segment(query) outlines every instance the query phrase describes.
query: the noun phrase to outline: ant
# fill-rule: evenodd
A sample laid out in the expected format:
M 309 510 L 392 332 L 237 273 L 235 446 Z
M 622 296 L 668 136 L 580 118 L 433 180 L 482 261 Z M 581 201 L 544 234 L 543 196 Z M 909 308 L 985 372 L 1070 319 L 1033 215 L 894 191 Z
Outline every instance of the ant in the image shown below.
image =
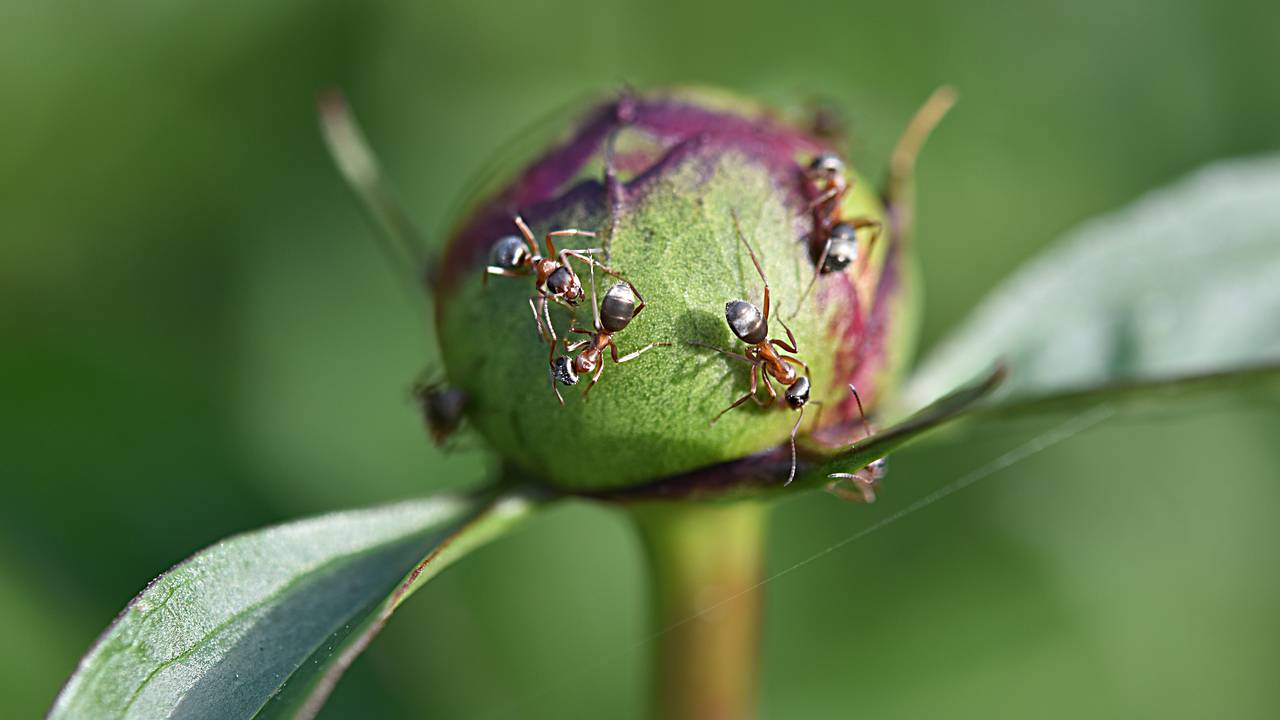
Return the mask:
M 788 408 L 799 411 L 800 415 L 792 429 L 790 437 L 792 460 L 790 473 L 785 485 L 789 485 L 795 477 L 797 463 L 796 452 L 796 436 L 804 415 L 804 408 L 810 401 L 811 378 L 809 366 L 797 357 L 778 353 L 775 347 L 789 353 L 799 353 L 796 340 L 788 325 L 779 320 L 787 334 L 787 341 L 769 338 L 770 286 L 756 255 L 742 232 L 737 212 L 733 211 L 732 216 L 737 237 L 745 247 L 763 283 L 763 310 L 748 301 L 737 299 L 725 304 L 725 318 L 734 335 L 747 345 L 744 353 L 736 353 L 701 343 L 692 344 L 714 350 L 728 357 L 751 364 L 748 392 L 719 413 L 711 422 L 713 426 L 724 414 L 750 400 L 763 408 L 777 401 L 777 394 L 771 382 L 776 381 L 785 388 L 784 401 Z M 760 377 L 772 401 L 768 404 L 756 397 Z M 800 376 L 795 366 L 803 367 L 806 375 Z
M 870 504 L 875 501 L 878 487 L 887 470 L 887 458 L 881 457 L 854 473 L 832 473 L 827 476 L 834 479 L 825 486 L 825 491 L 842 499 Z M 866 417 L 860 397 L 854 385 L 849 383 L 848 387 L 856 403 L 864 432 L 863 439 L 872 435 L 872 428 Z M 854 489 L 845 488 L 841 484 L 841 480 L 849 480 Z
M 573 236 L 595 238 L 596 233 L 577 229 L 565 229 L 548 232 L 544 237 L 546 256 L 539 254 L 535 238 L 525 221 L 518 215 L 513 219 L 521 235 L 508 235 L 497 240 L 491 250 L 490 263 L 485 269 L 484 280 L 486 284 L 489 274 L 512 277 L 534 275 L 536 291 L 528 300 L 540 337 L 554 345 L 558 339 L 549 314 L 548 298 L 574 311 L 585 295 L 579 280 L 569 263 L 569 258 L 575 258 L 610 275 L 621 278 L 620 274 L 595 260 L 591 255 L 603 252 L 602 248 L 566 249 L 557 252 L 552 238 Z
M 621 356 L 613 336 L 624 329 L 645 308 L 645 301 L 632 283 L 624 279 L 611 286 L 604 295 L 603 301 L 597 304 L 595 273 L 593 264 L 590 269 L 593 318 L 593 330 L 586 330 L 573 326 L 569 332 L 589 336 L 570 344 L 568 337 L 563 338 L 566 355 L 549 359 L 553 390 L 563 406 L 564 400 L 556 386 L 556 381 L 567 386 L 576 385 L 580 375 L 592 374 L 590 382 L 583 392 L 584 400 L 600 378 L 604 368 L 603 353 L 607 347 L 614 362 L 620 364 L 633 360 L 651 349 L 671 346 L 670 342 L 651 343 L 637 351 Z M 571 359 L 567 355 L 580 350 L 579 354 Z M 554 354 L 554 342 L 550 355 Z
M 818 154 L 803 172 L 802 191 L 810 200 L 808 208 L 812 215 L 813 227 L 810 236 L 810 253 L 815 263 L 815 274 L 797 304 L 797 313 L 820 275 L 841 271 L 857 261 L 862 272 L 870 250 L 881 234 L 882 224 L 870 218 L 861 217 L 843 221 L 841 217 L 841 202 L 851 187 L 842 161 L 832 153 Z M 915 113 L 892 151 L 885 190 L 882 195 L 895 241 L 900 244 L 910 241 L 914 222 L 914 166 L 925 141 L 956 101 L 956 92 L 952 87 L 944 86 L 937 89 Z M 859 231 L 864 229 L 870 232 L 867 253 L 859 253 L 857 242 Z
M 881 233 L 881 222 L 865 217 L 853 218 L 847 221 L 842 220 L 842 201 L 853 186 L 846 176 L 844 162 L 834 154 L 825 152 L 817 155 L 803 173 L 803 192 L 809 199 L 808 209 L 812 217 L 813 228 L 810 234 L 810 252 L 815 264 L 814 276 L 802 294 L 793 317 L 797 313 L 815 284 L 819 275 L 842 271 L 858 260 L 858 232 L 865 229 L 872 233 L 867 243 L 873 246 Z
M 433 441 L 438 447 L 444 445 L 447 439 L 457 431 L 463 421 L 468 396 L 462 389 L 447 385 L 443 382 L 418 382 L 413 389 L 413 393 Z

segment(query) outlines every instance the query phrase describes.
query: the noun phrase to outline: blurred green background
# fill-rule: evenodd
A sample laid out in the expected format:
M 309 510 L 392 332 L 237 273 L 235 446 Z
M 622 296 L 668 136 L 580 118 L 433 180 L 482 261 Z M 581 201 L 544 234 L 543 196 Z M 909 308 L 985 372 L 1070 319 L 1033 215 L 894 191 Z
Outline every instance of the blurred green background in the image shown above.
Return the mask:
M 1215 159 L 1280 147 L 1280 4 L 1212 1 L 1027 3 L 678 2 L 238 2 L 0 3 L 0 477 L 0 615 L 9 629 L 0 649 L 0 705 L 6 718 L 41 714 L 82 652 L 133 594 L 162 569 L 226 535 L 304 514 L 471 485 L 484 478 L 486 462 L 476 451 L 441 455 L 426 442 L 407 390 L 435 353 L 427 315 L 382 261 L 358 210 L 327 158 L 313 120 L 313 93 L 332 82 L 344 86 L 414 214 L 437 243 L 471 174 L 524 126 L 586 91 L 669 82 L 715 83 L 777 100 L 831 97 L 848 112 L 856 161 L 875 177 L 908 115 L 938 83 L 958 84 L 963 100 L 927 149 L 921 171 L 920 245 L 927 289 L 926 346 L 960 318 L 991 285 L 1065 229 Z M 1280 569 L 1278 412 L 1215 402 L 1176 417 L 1110 422 L 768 584 L 762 701 L 765 717 L 1274 717 L 1280 705 Z M 408 605 L 340 688 L 324 717 L 640 717 L 644 693 L 644 593 L 637 546 L 619 515 L 590 506 L 562 507 L 454 569 Z M 812 494 L 777 509 L 769 569 L 787 568 L 996 457 L 1042 427 L 1017 426 L 946 438 L 895 456 L 883 501 L 867 509 Z

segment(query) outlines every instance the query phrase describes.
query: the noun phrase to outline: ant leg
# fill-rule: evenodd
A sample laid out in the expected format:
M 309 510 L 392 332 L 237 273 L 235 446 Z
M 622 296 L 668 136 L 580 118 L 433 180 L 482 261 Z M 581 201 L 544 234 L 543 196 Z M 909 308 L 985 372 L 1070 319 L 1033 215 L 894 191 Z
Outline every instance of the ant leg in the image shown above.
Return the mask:
M 798 352 L 798 345 L 792 332 L 785 322 L 780 319 L 780 323 L 784 329 L 787 335 L 790 344 L 784 343 L 781 340 L 775 339 L 770 340 L 770 343 L 788 352 L 794 353 Z
M 871 228 L 871 234 L 867 241 L 866 248 L 858 252 L 857 264 L 854 271 L 855 277 L 861 277 L 868 267 L 871 255 L 881 235 L 883 223 L 869 218 L 860 217 L 849 221 L 856 231 L 863 228 Z
M 571 237 L 576 236 L 593 238 L 597 235 L 593 232 L 574 229 L 563 229 L 547 233 L 544 237 L 544 242 L 547 250 L 546 257 L 555 257 L 557 253 L 552 239 L 556 237 Z
M 628 362 L 635 359 L 646 352 L 658 347 L 671 347 L 673 343 L 667 342 L 655 342 L 647 345 L 641 349 L 620 357 L 618 348 L 614 342 L 610 340 L 610 348 L 612 357 L 615 363 L 620 364 Z
M 598 332 L 603 330 L 600 318 L 599 304 L 597 298 L 597 285 L 595 275 L 595 267 L 592 263 L 589 267 L 591 290 L 591 304 L 593 316 L 593 328 Z M 563 257 L 562 261 L 568 263 Z
M 529 296 L 528 301 L 540 339 L 553 343 L 557 339 L 553 336 L 549 337 L 544 326 L 541 313 L 539 308 L 545 308 L 545 298 L 540 295 Z M 538 302 L 542 303 L 541 307 Z
M 730 405 L 715 416 L 709 425 L 714 426 L 719 419 L 726 413 L 731 410 L 754 398 L 756 394 L 758 386 L 757 374 L 759 370 L 759 364 L 753 364 L 750 374 L 750 384 L 748 393 L 744 395 Z
M 704 343 L 694 341 L 689 343 L 691 346 L 709 349 L 717 352 L 725 356 L 755 365 L 755 361 L 741 354 L 729 351 Z
M 909 244 L 913 233 L 914 219 L 914 173 L 916 160 L 924 143 L 936 126 L 954 104 L 957 98 L 956 91 L 947 85 L 936 89 L 911 119 L 890 156 L 889 169 L 883 198 L 891 220 L 895 241 L 901 244 Z
M 762 370 L 761 374 L 763 379 L 764 386 L 767 392 L 770 397 L 770 401 L 768 402 L 758 400 L 756 403 L 762 407 L 768 407 L 777 402 L 777 393 L 773 386 L 771 378 L 768 373 Z
M 764 286 L 763 307 L 764 305 L 763 320 L 766 326 L 769 320 L 770 308 L 770 289 L 768 281 L 754 251 L 749 244 L 741 230 L 739 217 L 735 208 L 731 212 L 737 236 L 746 248 L 755 267 L 762 280 Z
M 620 272 L 601 263 L 588 255 L 604 251 L 599 248 L 590 248 L 583 250 L 565 250 L 560 253 L 560 261 L 567 266 L 567 258 L 572 257 L 577 259 L 591 266 L 599 268 L 604 273 L 620 279 L 625 279 Z
M 535 257 L 539 255 L 539 253 L 534 235 L 521 216 L 517 214 L 514 218 L 514 222 L 524 238 L 529 247 L 532 256 Z
M 512 270 L 496 266 L 487 266 L 482 276 L 482 284 L 487 286 L 487 283 L 489 275 L 496 275 L 508 277 L 524 277 L 527 273 Z
M 549 337 L 549 341 L 553 343 L 559 340 L 551 319 L 548 300 L 548 296 L 540 294 L 532 297 L 537 297 L 538 308 L 540 311 L 539 326 L 547 328 L 543 338 Z M 569 308 L 571 312 L 576 308 L 553 296 L 552 299 Z
M 811 211 L 816 208 L 828 202 L 841 199 L 848 193 L 852 186 L 851 184 L 837 185 L 833 185 L 810 202 L 807 209 Z
M 602 374 L 604 366 L 603 360 L 601 359 L 589 383 L 584 390 L 582 397 L 586 400 L 589 393 L 599 380 Z
M 632 319 L 636 318 L 644 308 L 646 306 L 646 302 L 636 287 L 627 279 L 623 278 L 623 280 L 628 286 L 637 299 L 638 303 L 637 307 L 633 311 Z
M 800 366 L 804 368 L 806 376 L 810 376 L 811 372 L 808 365 L 803 361 L 796 357 L 788 355 L 779 355 L 780 359 L 787 361 Z

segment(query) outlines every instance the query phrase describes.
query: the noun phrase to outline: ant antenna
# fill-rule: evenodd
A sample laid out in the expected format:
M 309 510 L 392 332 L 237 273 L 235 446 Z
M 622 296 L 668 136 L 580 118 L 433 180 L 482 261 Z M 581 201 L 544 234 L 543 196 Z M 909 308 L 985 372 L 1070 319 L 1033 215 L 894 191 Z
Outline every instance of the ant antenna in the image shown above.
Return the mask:
M 791 467 L 789 476 L 784 485 L 784 487 L 788 486 L 795 478 L 797 467 L 797 454 L 796 439 L 798 431 L 804 416 L 804 405 L 799 408 L 799 416 L 796 422 L 793 426 L 790 436 L 791 458 Z
M 768 282 L 762 269 L 755 252 L 747 240 L 740 226 L 740 220 L 736 208 L 732 208 L 731 214 L 734 224 L 736 234 L 740 240 L 747 249 L 750 257 L 757 271 L 765 285 L 767 292 L 768 286 Z
M 610 213 L 609 233 L 603 244 L 604 253 L 606 262 L 610 260 L 611 245 L 619 224 L 622 207 L 624 203 L 625 188 L 618 178 L 615 167 L 616 147 L 617 136 L 624 127 L 620 125 L 611 132 L 606 141 L 604 156 L 604 185 Z
M 870 425 L 866 417 L 860 397 L 854 385 L 849 383 L 848 387 L 852 394 L 857 406 L 864 429 L 864 437 L 870 436 L 872 433 Z

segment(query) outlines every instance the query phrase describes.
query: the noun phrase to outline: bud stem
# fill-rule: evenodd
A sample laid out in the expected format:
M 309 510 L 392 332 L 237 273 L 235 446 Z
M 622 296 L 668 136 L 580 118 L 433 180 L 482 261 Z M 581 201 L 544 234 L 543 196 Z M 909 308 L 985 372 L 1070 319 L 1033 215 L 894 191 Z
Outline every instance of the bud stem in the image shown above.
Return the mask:
M 755 502 L 708 503 L 686 502 L 644 502 L 632 506 L 651 572 L 654 629 L 657 633 L 653 684 L 653 717 L 665 720 L 740 720 L 754 717 L 761 597 L 755 590 L 761 575 L 766 506 Z

